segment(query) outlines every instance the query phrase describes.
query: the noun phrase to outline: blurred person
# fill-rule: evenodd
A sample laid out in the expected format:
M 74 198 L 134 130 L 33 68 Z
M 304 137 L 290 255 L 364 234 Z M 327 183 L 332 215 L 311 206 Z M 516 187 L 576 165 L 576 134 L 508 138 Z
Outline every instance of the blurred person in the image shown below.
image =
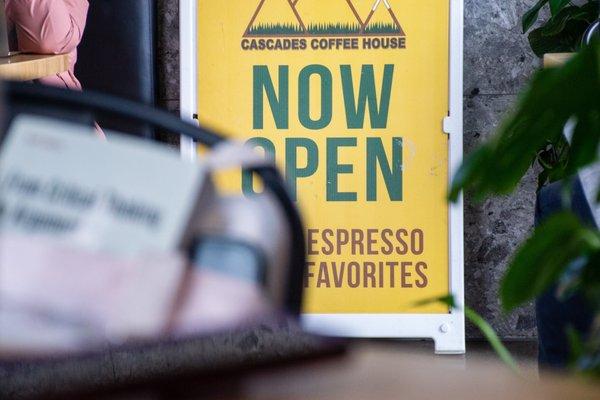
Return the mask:
M 49 54 L 69 54 L 69 65 L 68 70 L 57 74 L 39 79 L 39 83 L 74 90 L 82 90 L 81 84 L 75 75 L 74 71 L 77 60 L 77 48 L 80 43 L 84 33 L 89 5 L 88 0 L 5 0 L 5 9 L 10 31 L 15 31 L 18 50 L 26 53 Z M 101 128 L 95 123 L 95 130 L 97 135 L 104 138 L 104 134 Z
M 19 51 L 28 53 L 49 54 L 69 54 L 69 67 L 67 71 L 40 79 L 40 83 L 76 90 L 81 90 L 81 85 L 74 73 L 74 68 L 77 61 L 77 49 L 84 32 L 89 4 L 87 0 L 5 0 L 6 15 L 11 30 L 15 31 Z
M 573 329 L 583 341 L 588 340 L 591 333 L 594 320 L 593 307 L 583 293 L 568 291 L 564 293 L 559 292 L 559 284 L 555 284 L 537 298 L 535 304 L 538 335 L 538 359 L 540 367 L 547 369 L 568 369 L 571 356 L 571 346 L 568 335 L 569 328 Z M 591 184 L 596 187 L 596 178 L 584 179 L 578 177 L 572 181 L 572 192 L 566 206 L 565 202 L 564 187 L 565 183 L 560 181 L 546 185 L 538 192 L 537 197 L 534 223 L 538 226 L 552 216 L 564 211 L 571 211 L 578 217 L 581 222 L 593 229 L 596 228 L 594 212 L 591 208 L 585 193 L 585 187 Z M 575 276 L 585 263 L 585 259 L 581 258 L 571 263 L 564 275 Z M 600 175 L 596 165 L 596 177 Z

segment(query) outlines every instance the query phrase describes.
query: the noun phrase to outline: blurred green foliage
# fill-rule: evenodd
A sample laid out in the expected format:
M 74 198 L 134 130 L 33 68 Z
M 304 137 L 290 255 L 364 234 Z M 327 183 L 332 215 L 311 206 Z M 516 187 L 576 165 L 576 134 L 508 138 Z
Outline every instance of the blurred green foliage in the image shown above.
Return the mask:
M 566 52 L 572 52 L 579 49 L 585 30 L 598 18 L 600 11 L 600 0 L 593 0 L 581 1 L 576 4 L 569 0 L 540 0 L 522 16 L 522 22 L 523 33 L 529 32 L 529 40 L 532 50 L 538 57 L 542 57 L 545 53 Z M 561 136 L 554 140 L 550 140 L 538 149 L 536 160 L 541 168 L 538 178 L 538 190 L 547 183 L 551 183 L 563 179 L 565 175 L 565 168 L 568 161 L 568 144 Z M 531 30 L 540 18 L 539 13 L 545 8 L 549 9 L 549 16 L 535 29 Z
M 571 145 L 560 150 L 567 153 L 562 159 L 564 163 L 559 174 L 567 191 L 570 187 L 570 178 L 583 168 L 597 162 L 600 142 L 600 39 L 584 48 L 562 67 L 538 71 L 520 98 L 516 107 L 504 122 L 495 136 L 467 156 L 454 177 L 449 196 L 451 200 L 456 200 L 461 190 L 468 190 L 476 199 L 511 193 L 548 143 L 559 143 L 563 140 L 563 130 L 568 123 L 572 128 Z M 584 340 L 571 333 L 570 337 L 574 347 L 574 367 L 600 377 L 600 234 L 597 228 L 586 226 L 572 213 L 564 212 L 553 216 L 540 225 L 514 255 L 501 285 L 501 300 L 504 309 L 509 312 L 533 299 L 554 284 L 558 284 L 558 293 L 565 296 L 576 291 L 586 294 L 596 313 L 596 319 L 591 336 Z M 566 2 L 555 2 L 555 8 Z M 576 264 L 579 268 L 569 268 Z
M 529 32 L 528 38 L 532 49 L 538 57 L 542 57 L 545 53 L 569 52 L 578 51 L 584 31 L 597 19 L 600 8 L 600 2 L 596 0 L 589 0 L 582 4 L 576 4 L 569 0 L 540 0 L 522 16 L 522 22 L 523 33 Z M 550 17 L 538 27 L 530 31 L 539 18 L 540 11 L 546 7 L 550 9 Z
M 491 194 L 507 194 L 513 191 L 521 179 L 536 159 L 539 152 L 550 142 L 555 143 L 563 139 L 563 130 L 569 119 L 574 122 L 574 130 L 571 145 L 568 150 L 568 159 L 564 172 L 565 176 L 571 175 L 583 166 L 595 161 L 600 133 L 600 42 L 595 41 L 580 52 L 563 67 L 546 69 L 538 71 L 520 98 L 516 107 L 500 127 L 499 133 L 486 143 L 468 156 L 454 178 L 449 197 L 455 200 L 460 190 L 464 188 L 471 189 L 476 197 L 480 199 Z

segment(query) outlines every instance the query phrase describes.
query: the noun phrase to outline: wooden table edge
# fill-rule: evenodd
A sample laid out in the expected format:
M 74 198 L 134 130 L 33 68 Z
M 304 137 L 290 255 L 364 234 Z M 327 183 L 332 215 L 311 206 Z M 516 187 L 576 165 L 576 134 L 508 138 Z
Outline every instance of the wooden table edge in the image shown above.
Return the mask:
M 51 76 L 68 70 L 69 66 L 69 54 L 50 55 L 32 54 L 20 54 L 13 56 L 4 58 L 0 58 L 0 79 L 24 81 L 39 79 L 47 76 Z

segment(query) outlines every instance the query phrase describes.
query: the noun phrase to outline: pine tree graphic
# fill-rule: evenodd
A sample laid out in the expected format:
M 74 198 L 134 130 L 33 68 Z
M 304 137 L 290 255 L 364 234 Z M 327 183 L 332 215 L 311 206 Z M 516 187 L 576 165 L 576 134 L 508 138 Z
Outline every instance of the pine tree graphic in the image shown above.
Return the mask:
M 297 8 L 298 3 L 302 0 L 278 0 L 287 2 L 296 20 L 296 23 L 262 23 L 254 24 L 257 18 L 263 9 L 264 4 L 268 0 L 260 0 L 258 5 L 245 31 L 244 36 L 306 36 L 313 35 L 318 36 L 339 35 L 393 35 L 406 36 L 390 4 L 390 0 L 375 0 L 366 19 L 362 20 L 356 8 L 351 0 L 338 0 L 346 2 L 356 20 L 354 23 L 329 23 L 305 24 Z M 392 21 L 388 23 L 382 22 L 371 23 L 371 19 L 382 3 L 388 11 Z

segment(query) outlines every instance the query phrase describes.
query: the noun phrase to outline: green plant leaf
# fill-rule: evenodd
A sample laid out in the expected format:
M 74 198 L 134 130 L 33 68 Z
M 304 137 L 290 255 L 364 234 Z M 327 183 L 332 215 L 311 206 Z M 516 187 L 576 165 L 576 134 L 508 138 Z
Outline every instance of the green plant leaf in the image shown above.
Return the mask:
M 553 16 L 557 14 L 562 8 L 569 4 L 571 0 L 550 0 L 550 7 L 551 13 Z
M 478 186 L 476 182 L 478 178 L 479 173 L 478 169 L 483 165 L 487 164 L 489 159 L 492 155 L 491 153 L 492 149 L 488 146 L 484 145 L 477 150 L 466 156 L 462 164 L 454 176 L 449 193 L 449 197 L 450 201 L 456 201 L 462 189 L 467 186 Z
M 594 309 L 600 310 L 600 251 L 598 251 L 588 257 L 587 262 L 582 271 L 580 281 L 578 286 L 584 294 Z
M 550 174 L 548 169 L 544 169 L 538 176 L 538 181 L 537 190 L 538 192 L 545 186 L 549 179 Z
M 533 234 L 517 251 L 502 282 L 500 292 L 503 307 L 505 311 L 510 311 L 539 295 L 557 281 L 569 263 L 586 253 L 590 253 L 600 249 L 600 238 L 597 231 L 593 231 L 582 225 L 578 219 L 570 212 L 562 212 L 551 217 L 536 229 Z
M 519 373 L 518 365 L 508 350 L 501 341 L 494 330 L 485 320 L 485 319 L 469 307 L 465 307 L 464 311 L 466 319 L 475 325 L 482 333 L 495 352 L 503 362 L 515 372 Z M 442 303 L 453 309 L 457 309 L 456 302 L 454 296 L 450 295 L 424 300 L 416 303 L 415 306 L 418 307 L 436 303 Z
M 534 6 L 523 15 L 522 20 L 522 25 L 523 33 L 526 33 L 531 27 L 538 19 L 539 12 L 546 3 L 548 3 L 548 0 L 539 0 Z
M 598 1 L 593 1 L 581 6 L 568 6 L 563 8 L 546 23 L 542 26 L 530 32 L 529 37 L 529 41 L 532 49 L 537 56 L 542 57 L 544 53 L 574 51 L 578 49 L 583 35 L 586 30 L 592 22 L 596 20 L 598 13 L 599 5 Z
M 531 48 L 535 55 L 541 58 L 548 53 L 554 53 L 573 52 L 577 50 L 579 46 L 582 37 L 588 24 L 584 22 L 576 20 L 570 20 L 565 22 L 565 26 L 561 31 L 554 35 L 544 35 L 542 30 L 538 29 L 534 30 L 529 33 L 528 38 Z
M 575 364 L 578 359 L 583 355 L 585 350 L 585 346 L 579 333 L 575 329 L 572 325 L 568 325 L 566 329 L 566 334 L 569 345 L 570 352 L 569 356 L 570 360 L 570 364 Z
M 423 300 L 415 303 L 414 306 L 417 307 L 421 307 L 437 303 L 442 303 L 446 305 L 451 308 L 457 308 L 455 301 L 454 296 L 450 295 L 445 296 L 432 298 Z
M 455 175 L 449 193 L 450 200 L 455 200 L 461 190 L 469 190 L 477 200 L 491 194 L 506 194 L 511 193 L 527 171 L 541 149 L 546 148 L 548 142 L 558 143 L 563 133 L 563 127 L 572 116 L 587 116 L 586 126 L 594 127 L 600 123 L 597 119 L 600 106 L 600 41 L 596 40 L 578 53 L 562 67 L 541 70 L 536 73 L 527 89 L 521 96 L 515 109 L 502 124 L 496 135 L 490 140 L 469 154 Z M 583 156 L 580 160 L 589 160 Z
M 576 126 L 574 130 L 570 148 L 566 173 L 571 174 L 575 173 L 581 167 L 596 161 L 598 156 L 598 151 L 600 143 L 600 108 L 597 110 L 591 110 L 587 113 L 582 113 L 577 117 Z
M 565 138 L 561 135 L 556 142 L 552 142 L 548 141 L 546 146 L 539 151 L 537 155 L 537 162 L 542 167 L 542 171 L 538 175 L 538 191 L 548 182 L 554 182 L 563 179 L 567 176 L 566 169 L 568 161 L 568 155 L 569 145 Z
M 559 34 L 565 27 L 567 22 L 571 20 L 575 20 L 584 22 L 589 26 L 590 23 L 595 20 L 597 12 L 596 8 L 598 3 L 589 3 L 581 7 L 577 6 L 571 6 L 563 8 L 559 13 L 555 15 L 545 24 L 539 28 L 540 32 L 545 36 L 549 36 Z

